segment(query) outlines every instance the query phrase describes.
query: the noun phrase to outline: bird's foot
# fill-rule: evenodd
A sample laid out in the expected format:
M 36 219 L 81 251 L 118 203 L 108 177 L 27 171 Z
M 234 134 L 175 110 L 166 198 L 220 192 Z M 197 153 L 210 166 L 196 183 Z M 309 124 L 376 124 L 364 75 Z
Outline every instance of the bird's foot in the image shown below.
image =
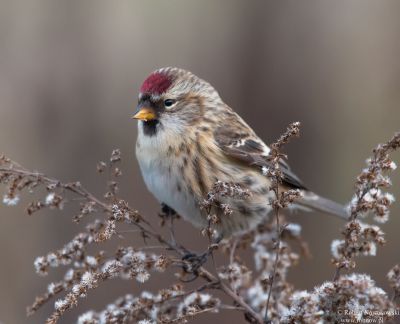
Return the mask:
M 202 254 L 198 254 L 189 252 L 181 258 L 184 262 L 185 260 L 185 264 L 184 268 L 185 272 L 190 273 L 196 273 L 201 266 L 207 262 L 208 256 L 212 253 L 208 250 Z
M 207 250 L 207 251 L 201 254 L 198 254 L 190 252 L 186 253 L 182 258 L 183 263 L 184 261 L 183 267 L 183 271 L 187 274 L 191 274 L 191 276 L 187 279 L 181 281 L 187 282 L 190 282 L 196 279 L 199 275 L 199 270 L 207 261 L 209 256 L 212 252 L 209 251 L 211 250 Z
M 174 209 L 173 209 L 164 203 L 162 203 L 161 206 L 161 213 L 159 213 L 159 217 L 162 219 L 161 224 L 162 227 L 166 222 L 168 220 L 178 219 L 179 217 L 179 216 Z
M 204 253 L 198 254 L 192 252 L 188 252 L 181 258 L 184 262 L 183 270 L 186 273 L 194 274 L 193 275 L 189 280 L 184 280 L 187 281 L 192 281 L 198 277 L 199 273 L 199 269 L 207 262 L 208 258 L 213 256 L 213 251 L 218 248 L 218 243 L 215 243 L 210 245 L 208 249 Z

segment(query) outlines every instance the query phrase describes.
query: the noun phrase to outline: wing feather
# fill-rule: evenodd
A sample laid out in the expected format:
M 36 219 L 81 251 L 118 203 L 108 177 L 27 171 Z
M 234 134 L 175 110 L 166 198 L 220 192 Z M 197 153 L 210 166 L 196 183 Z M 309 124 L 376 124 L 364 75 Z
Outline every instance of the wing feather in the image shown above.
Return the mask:
M 234 114 L 225 120 L 229 127 L 219 126 L 214 132 L 214 137 L 215 141 L 224 154 L 240 163 L 244 163 L 252 167 L 259 168 L 271 166 L 266 158 L 270 151 L 269 147 L 262 141 L 238 115 Z M 280 161 L 284 184 L 295 189 L 307 189 L 303 183 L 290 169 L 286 161 L 282 160 Z

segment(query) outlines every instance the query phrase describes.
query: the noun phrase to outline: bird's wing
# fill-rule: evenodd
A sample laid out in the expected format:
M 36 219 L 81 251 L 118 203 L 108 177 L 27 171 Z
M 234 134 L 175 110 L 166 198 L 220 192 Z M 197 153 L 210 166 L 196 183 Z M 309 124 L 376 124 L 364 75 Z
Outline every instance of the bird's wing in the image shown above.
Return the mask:
M 234 113 L 228 119 L 224 119 L 224 125 L 220 125 L 214 132 L 214 138 L 217 145 L 225 155 L 241 163 L 244 163 L 251 167 L 255 167 L 260 169 L 263 167 L 270 167 L 271 165 L 266 158 L 271 150 L 269 148 L 252 130 L 238 115 Z M 290 169 L 288 165 L 284 160 L 280 160 L 280 164 L 283 175 L 283 180 L 284 184 L 291 188 L 300 189 L 307 189 L 303 183 Z

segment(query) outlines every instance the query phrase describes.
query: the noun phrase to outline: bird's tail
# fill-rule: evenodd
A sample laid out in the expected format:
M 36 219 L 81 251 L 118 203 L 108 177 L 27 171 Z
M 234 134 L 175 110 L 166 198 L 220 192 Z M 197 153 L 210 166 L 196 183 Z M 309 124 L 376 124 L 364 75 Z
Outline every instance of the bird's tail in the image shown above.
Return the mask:
M 349 212 L 345 206 L 325 198 L 321 197 L 314 193 L 309 191 L 304 191 L 302 198 L 295 203 L 303 207 L 327 213 L 341 218 L 347 220 L 349 217 Z

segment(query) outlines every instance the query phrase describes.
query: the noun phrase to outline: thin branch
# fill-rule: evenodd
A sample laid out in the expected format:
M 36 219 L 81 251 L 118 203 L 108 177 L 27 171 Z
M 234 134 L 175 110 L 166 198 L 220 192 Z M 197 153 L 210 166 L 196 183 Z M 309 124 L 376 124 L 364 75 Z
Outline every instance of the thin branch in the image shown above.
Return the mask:
M 279 216 L 279 209 L 277 206 L 275 209 L 276 224 L 277 238 L 275 249 L 276 249 L 272 275 L 270 278 L 270 288 L 268 294 L 264 319 L 265 322 L 268 322 L 268 310 L 273 288 L 276 275 L 277 267 L 279 260 L 281 234 Z

